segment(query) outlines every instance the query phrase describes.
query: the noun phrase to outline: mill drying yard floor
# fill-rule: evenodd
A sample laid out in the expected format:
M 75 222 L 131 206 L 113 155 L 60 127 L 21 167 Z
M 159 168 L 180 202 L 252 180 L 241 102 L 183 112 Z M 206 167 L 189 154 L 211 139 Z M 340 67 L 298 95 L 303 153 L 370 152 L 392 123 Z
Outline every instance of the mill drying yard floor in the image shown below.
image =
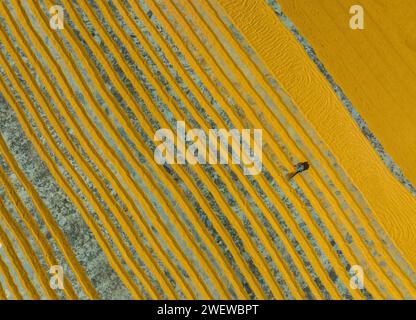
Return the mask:
M 0 0 L 0 299 L 416 299 L 416 176 L 414 168 L 416 132 L 414 101 L 416 84 L 413 33 L 394 34 L 394 28 L 411 28 L 411 13 L 398 26 L 391 22 L 384 29 L 380 21 L 389 14 L 396 16 L 404 9 L 364 0 L 365 30 L 351 30 L 348 26 L 350 1 L 262 0 L 182 0 L 34 1 Z M 187 155 L 185 163 L 161 163 L 154 159 L 159 142 L 155 132 L 178 132 L 177 123 L 184 123 L 195 135 L 223 129 L 227 132 L 262 131 L 261 151 L 250 135 L 247 141 L 261 157 L 261 173 L 248 174 L 243 160 L 228 163 L 192 162 L 193 154 Z M 56 4 L 64 9 L 63 29 L 52 29 L 50 8 Z M 288 180 L 287 175 L 298 162 L 307 161 L 310 168 Z M 172 142 L 173 149 L 189 151 L 190 141 L 182 141 L 180 133 Z M 219 144 L 219 154 L 227 155 L 230 149 Z M 363 52 L 378 51 L 378 61 Z M 416 7 L 408 0 L 409 13 Z

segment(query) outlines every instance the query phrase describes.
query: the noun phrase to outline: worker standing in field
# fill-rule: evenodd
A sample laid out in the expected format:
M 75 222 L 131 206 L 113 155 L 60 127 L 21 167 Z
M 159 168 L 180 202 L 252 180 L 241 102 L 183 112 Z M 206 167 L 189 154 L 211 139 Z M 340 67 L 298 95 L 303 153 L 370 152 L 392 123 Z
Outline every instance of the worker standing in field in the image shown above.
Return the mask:
M 296 175 L 308 169 L 309 167 L 309 163 L 307 162 L 302 162 L 298 163 L 294 166 L 295 170 L 296 171 L 287 174 L 287 178 L 290 180 L 291 179 Z

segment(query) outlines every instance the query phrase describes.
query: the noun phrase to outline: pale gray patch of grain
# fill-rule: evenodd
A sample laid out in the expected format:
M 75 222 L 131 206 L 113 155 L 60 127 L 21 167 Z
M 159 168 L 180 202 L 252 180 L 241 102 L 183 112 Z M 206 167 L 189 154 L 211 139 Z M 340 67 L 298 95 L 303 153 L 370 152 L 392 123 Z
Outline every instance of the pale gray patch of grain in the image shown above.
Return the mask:
M 20 123 L 13 117 L 13 127 L 3 133 L 5 138 L 14 142 L 12 151 L 17 161 L 23 164 L 21 167 L 32 184 L 35 188 L 46 205 L 71 244 L 78 259 L 85 269 L 90 278 L 95 274 L 94 266 L 95 264 L 101 268 L 109 268 L 103 255 L 88 228 L 82 220 L 66 195 L 56 184 L 52 176 L 36 153 L 31 144 L 26 138 L 21 130 Z M 97 258 L 94 264 L 86 255 L 81 252 L 88 248 L 87 252 L 93 253 Z M 31 117 L 28 117 L 38 137 L 41 136 Z M 27 111 L 21 100 L 17 97 L 18 104 L 28 116 Z M 96 284 L 97 290 L 103 297 L 105 292 L 100 291 L 100 285 Z M 79 286 L 77 289 L 77 282 L 72 282 L 75 288 L 81 296 Z M 59 162 L 56 158 L 55 162 L 62 171 L 63 169 Z M 67 181 L 71 183 L 71 178 L 67 175 Z M 73 230 L 80 230 L 80 233 L 74 233 Z M 10 84 L 9 87 L 13 93 L 14 90 Z M 108 277 L 100 280 L 108 281 Z M 45 143 L 43 137 L 40 143 Z M 109 277 L 113 277 L 110 271 Z M 75 238 L 74 234 L 80 236 Z M 67 221 L 72 218 L 74 221 Z M 22 141 L 26 141 L 25 145 Z M 84 245 L 88 242 L 88 246 Z M 39 222 L 43 224 L 41 220 Z M 120 291 L 120 289 L 114 292 Z M 48 150 L 51 155 L 52 153 Z
M 47 298 L 39 281 L 38 276 L 34 271 L 35 271 L 32 266 L 24 252 L 25 252 L 18 242 L 15 234 L 11 232 L 11 231 L 4 222 L 2 217 L 0 217 L 0 225 L 1 223 L 4 234 L 10 242 L 15 253 L 22 265 L 24 271 L 27 275 L 29 280 L 39 295 L 40 299 L 45 299 Z M 58 292 L 58 296 L 60 295 Z
M 50 124 L 49 120 L 43 110 L 35 100 L 33 93 L 32 93 L 24 80 L 19 76 L 25 87 L 26 91 L 36 106 L 36 107 L 48 129 L 55 141 L 58 147 L 62 152 L 65 157 L 71 164 L 74 169 L 81 177 L 88 187 L 93 193 L 97 201 L 104 209 L 123 238 L 132 251 L 133 246 L 128 241 L 126 236 L 112 212 L 104 201 L 94 185 L 86 174 L 80 168 L 78 164 L 73 157 L 68 151 L 62 142 L 60 137 L 55 130 L 55 128 Z M 59 113 L 57 107 L 44 86 L 37 78 L 38 85 L 48 101 L 49 101 L 55 115 L 59 114 L 58 119 L 64 127 L 63 130 L 68 131 L 65 121 Z M 155 281 L 149 269 L 145 267 L 145 271 L 153 281 Z M 36 74 L 32 66 L 28 65 L 31 73 Z M 140 265 L 144 268 L 144 264 L 139 258 L 138 260 Z M 106 233 L 108 232 L 103 226 L 101 230 Z M 134 279 L 133 272 L 129 271 L 133 279 Z M 83 156 L 89 159 L 84 152 Z M 75 145 L 80 145 L 76 141 Z M 23 52 L 19 53 L 24 56 Z M 124 265 L 127 269 L 127 264 Z M 136 255 L 137 259 L 138 255 Z
M 17 212 L 15 207 L 11 200 L 8 197 L 3 187 L 0 185 L 0 197 L 2 200 L 7 211 L 18 226 L 26 238 L 35 254 L 35 259 L 37 259 L 45 273 L 49 268 L 49 267 L 45 260 L 39 247 L 37 243 L 33 238 L 31 233 L 29 232 L 27 227 Z M 0 155 L 0 166 L 7 175 L 7 166 L 4 160 Z M 60 297 L 62 298 L 62 292 L 57 292 Z M 24 202 L 20 202 L 21 205 Z

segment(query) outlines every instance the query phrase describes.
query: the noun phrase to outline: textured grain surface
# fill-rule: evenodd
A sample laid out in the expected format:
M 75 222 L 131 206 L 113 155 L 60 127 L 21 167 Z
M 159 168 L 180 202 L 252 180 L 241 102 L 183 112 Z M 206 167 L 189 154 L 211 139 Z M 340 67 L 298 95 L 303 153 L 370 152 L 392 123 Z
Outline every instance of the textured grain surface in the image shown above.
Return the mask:
M 416 298 L 416 277 L 410 263 L 415 262 L 414 250 L 404 244 L 414 240 L 415 198 L 390 172 L 339 100 L 330 84 L 274 10 L 273 2 L 211 0 L 59 1 L 65 8 L 65 30 L 50 30 L 48 10 L 56 1 L 24 1 L 0 0 L 0 243 L 0 299 L 97 299 L 345 299 Z M 260 175 L 245 176 L 241 165 L 158 165 L 153 157 L 155 131 L 160 128 L 176 128 L 176 121 L 185 121 L 188 128 L 263 129 L 263 169 Z M 61 265 L 66 273 L 64 290 L 51 290 L 48 270 L 51 265 Z M 365 274 L 365 288 L 356 290 L 350 288 L 351 265 L 361 265 Z M 300 160 L 309 160 L 311 168 L 289 182 L 285 176 Z
M 416 97 L 416 6 L 414 1 L 408 0 L 394 1 L 390 0 L 378 1 L 365 0 L 357 2 L 352 0 L 334 1 L 283 0 L 279 2 L 283 11 L 292 21 L 303 36 L 308 40 L 323 64 L 344 92 L 360 115 L 365 119 L 371 130 L 380 141 L 387 152 L 403 171 L 406 177 L 416 184 L 416 171 L 414 165 L 416 158 L 415 146 L 416 142 L 416 115 L 414 105 Z M 349 8 L 355 4 L 361 4 L 364 10 L 364 30 L 351 30 L 349 26 Z
M 399 5 L 391 1 L 363 1 L 365 24 L 365 30 L 350 30 L 349 25 L 349 9 L 353 1 L 341 1 L 333 3 L 329 1 L 280 1 L 281 9 L 296 25 L 296 32 L 300 32 L 315 52 L 308 54 L 319 58 L 317 65 L 326 75 L 351 116 L 372 145 L 374 149 L 399 182 L 404 185 L 415 197 L 414 160 L 415 154 L 416 122 L 414 109 L 411 102 L 416 94 L 416 80 L 413 70 L 415 52 L 409 44 L 412 34 L 411 30 L 416 15 L 413 2 L 403 1 Z M 414 201 L 399 189 L 391 188 L 391 175 L 385 172 L 378 162 L 371 165 L 362 149 L 348 147 L 352 156 L 346 157 L 347 147 L 336 140 L 333 148 L 344 149 L 338 157 L 345 159 L 344 166 L 349 166 L 349 173 L 379 215 L 380 221 L 412 262 L 416 254 L 413 244 L 416 231 L 415 210 Z M 357 155 L 363 155 L 362 170 L 357 170 L 359 165 Z M 269 1 L 277 14 L 280 8 L 275 1 Z M 346 131 L 345 136 L 349 136 L 351 131 Z M 317 118 L 314 123 L 320 123 Z M 377 169 L 372 172 L 372 166 Z

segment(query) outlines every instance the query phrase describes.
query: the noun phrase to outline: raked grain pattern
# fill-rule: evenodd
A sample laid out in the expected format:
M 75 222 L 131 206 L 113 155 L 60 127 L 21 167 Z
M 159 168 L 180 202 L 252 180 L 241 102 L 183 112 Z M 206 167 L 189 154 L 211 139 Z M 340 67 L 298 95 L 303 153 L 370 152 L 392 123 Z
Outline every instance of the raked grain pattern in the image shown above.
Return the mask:
M 0 5 L 0 213 L 0 298 L 5 299 L 116 299 L 339 299 L 416 298 L 416 278 L 408 257 L 403 255 L 380 224 L 381 215 L 351 178 L 349 168 L 338 163 L 343 160 L 328 135 L 343 140 L 336 130 L 348 128 L 350 117 L 332 128 L 316 127 L 307 110 L 319 101 L 300 93 L 318 90 L 328 106 L 341 111 L 343 107 L 296 40 L 267 3 L 260 1 L 175 0 L 65 1 L 23 1 L 1 0 Z M 188 128 L 215 129 L 263 128 L 263 169 L 261 175 L 245 176 L 241 165 L 157 165 L 153 156 L 156 145 L 152 138 L 159 127 L 175 130 L 177 121 L 185 121 Z M 60 3 L 65 9 L 65 30 L 52 30 L 49 26 L 49 6 Z M 62 265 L 65 276 L 64 290 L 51 290 L 48 269 L 53 265 Z M 357 290 L 350 288 L 351 265 L 361 265 L 365 273 L 365 288 Z M 291 181 L 285 178 L 294 163 L 306 159 L 312 164 L 309 171 Z M 392 182 L 388 187 L 405 198 L 408 192 Z M 366 141 L 355 127 L 356 147 L 362 148 Z M 385 168 L 369 155 L 368 161 L 382 172 Z M 275 62 L 273 54 L 278 51 L 284 53 Z M 321 113 L 330 122 L 333 115 Z M 294 76 L 291 83 L 284 75 Z

